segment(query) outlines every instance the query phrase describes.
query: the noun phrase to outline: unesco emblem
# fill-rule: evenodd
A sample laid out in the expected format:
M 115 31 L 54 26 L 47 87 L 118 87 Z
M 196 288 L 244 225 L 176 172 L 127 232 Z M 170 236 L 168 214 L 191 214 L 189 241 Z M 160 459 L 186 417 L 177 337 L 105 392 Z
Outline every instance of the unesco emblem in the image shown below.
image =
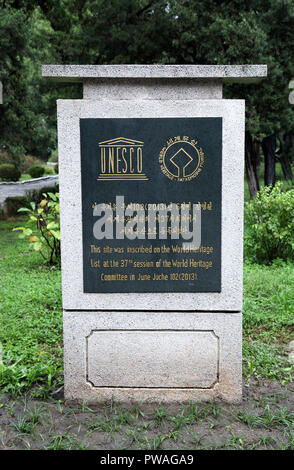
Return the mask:
M 181 182 L 189 181 L 196 177 L 200 172 L 204 163 L 204 154 L 201 148 L 197 144 L 196 140 L 191 140 L 186 136 L 181 137 L 177 136 L 168 140 L 166 146 L 162 148 L 159 157 L 159 161 L 162 171 L 169 179 Z
M 98 178 L 101 181 L 125 181 L 129 182 L 134 181 L 145 181 L 149 179 L 143 171 L 143 153 L 144 143 L 145 142 L 123 137 L 118 137 L 116 138 L 100 142 L 99 143 L 99 156 L 100 172 Z

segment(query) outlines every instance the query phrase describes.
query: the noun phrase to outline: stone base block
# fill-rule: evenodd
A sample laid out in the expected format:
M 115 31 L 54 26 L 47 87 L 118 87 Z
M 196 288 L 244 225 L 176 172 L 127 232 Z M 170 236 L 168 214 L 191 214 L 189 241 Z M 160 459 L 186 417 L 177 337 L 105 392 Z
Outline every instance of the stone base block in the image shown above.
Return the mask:
M 207 312 L 114 312 L 104 311 L 82 312 L 64 311 L 65 399 L 71 401 L 104 402 L 113 399 L 119 402 L 183 402 L 209 400 L 213 398 L 218 398 L 231 402 L 241 401 L 242 385 L 242 346 L 241 313 Z

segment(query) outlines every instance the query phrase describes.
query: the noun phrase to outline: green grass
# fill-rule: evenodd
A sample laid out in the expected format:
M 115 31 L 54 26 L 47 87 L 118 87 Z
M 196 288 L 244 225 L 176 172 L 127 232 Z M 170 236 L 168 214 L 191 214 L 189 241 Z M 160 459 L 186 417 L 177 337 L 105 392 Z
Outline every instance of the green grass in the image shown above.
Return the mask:
M 286 353 L 286 345 L 294 336 L 294 267 L 290 264 L 278 263 L 271 266 L 250 265 L 245 263 L 244 269 L 243 326 L 244 342 L 243 340 L 244 373 L 249 379 L 252 375 L 256 378 L 265 377 L 277 380 L 283 383 L 293 379 L 294 366 L 287 362 Z
M 0 303 L 0 339 L 3 350 L 3 364 L 0 368 L 0 386 L 3 390 L 12 394 L 17 394 L 34 385 L 39 384 L 38 393 L 44 396 L 54 387 L 61 383 L 62 379 L 62 310 L 61 306 L 60 271 L 43 265 L 39 254 L 30 250 L 25 241 L 17 238 L 17 233 L 11 231 L 17 221 L 0 221 L 0 288 L 1 292 Z
M 44 398 L 54 389 L 62 384 L 62 328 L 61 279 L 60 271 L 44 265 L 39 254 L 30 250 L 26 241 L 18 239 L 16 232 L 12 232 L 12 228 L 20 224 L 19 220 L 0 221 L 0 339 L 3 349 L 3 365 L 0 365 L 0 388 L 14 396 L 24 393 L 29 389 L 33 389 L 33 393 Z M 286 345 L 294 336 L 294 266 L 278 263 L 270 267 L 244 264 L 244 374 L 247 379 L 253 377 L 259 379 L 266 377 L 284 383 L 292 380 L 294 367 L 287 362 Z M 164 409 L 159 405 L 156 411 L 156 421 L 159 428 L 166 418 Z M 107 418 L 96 426 L 108 426 Z M 177 416 L 178 423 L 188 418 L 182 416 Z M 124 418 L 117 416 L 117 421 Z
M 19 181 L 26 181 L 32 179 L 32 177 L 27 173 L 23 173 L 20 178 Z

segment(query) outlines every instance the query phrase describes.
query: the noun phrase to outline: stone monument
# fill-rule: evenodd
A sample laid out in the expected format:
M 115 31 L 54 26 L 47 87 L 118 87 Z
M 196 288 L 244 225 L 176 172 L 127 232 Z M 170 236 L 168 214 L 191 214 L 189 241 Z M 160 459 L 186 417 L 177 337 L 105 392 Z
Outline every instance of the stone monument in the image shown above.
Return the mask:
M 62 288 L 64 316 L 65 399 L 101 402 L 112 398 L 116 401 L 195 401 L 219 398 L 236 403 L 242 398 L 242 305 L 244 138 L 245 104 L 243 100 L 222 99 L 222 82 L 254 82 L 266 76 L 266 65 L 219 66 L 173 65 L 106 65 L 100 66 L 76 65 L 45 65 L 42 70 L 43 76 L 56 80 L 83 82 L 83 100 L 58 100 L 58 146 L 61 208 Z

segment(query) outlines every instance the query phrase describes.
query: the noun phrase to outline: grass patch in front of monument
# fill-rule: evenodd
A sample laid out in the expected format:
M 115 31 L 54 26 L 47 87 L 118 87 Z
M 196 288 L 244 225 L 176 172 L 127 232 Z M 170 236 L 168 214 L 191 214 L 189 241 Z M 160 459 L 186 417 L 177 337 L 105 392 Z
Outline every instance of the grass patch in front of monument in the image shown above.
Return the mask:
M 106 405 L 67 404 L 49 398 L 45 401 L 24 397 L 12 400 L 0 394 L 0 449 L 82 450 L 86 449 L 117 450 L 139 449 L 144 450 L 205 450 L 226 449 L 231 450 L 280 449 L 294 450 L 294 440 L 293 435 L 294 417 L 293 384 L 283 388 L 276 382 L 272 382 L 268 385 L 261 386 L 252 383 L 250 389 L 245 390 L 242 403 L 233 405 L 217 401 L 205 403 L 173 404 L 156 403 L 152 404 L 131 404 L 124 406 L 112 401 Z
M 60 270 L 44 265 L 39 254 L 30 250 L 27 241 L 18 239 L 17 232 L 12 232 L 13 227 L 22 225 L 22 218 L 0 221 L 0 340 L 3 350 L 3 365 L 0 364 L 0 389 L 15 397 L 31 389 L 35 395 L 45 398 L 62 384 L 62 318 Z M 292 380 L 294 368 L 287 360 L 287 344 L 294 336 L 294 266 L 277 262 L 273 267 L 245 264 L 244 269 L 244 312 L 243 333 L 244 375 L 248 382 L 250 378 L 261 380 L 266 379 L 278 380 L 282 384 Z
M 282 384 L 293 380 L 294 365 L 287 361 L 287 344 L 294 339 L 294 268 L 292 264 L 277 262 L 270 266 L 265 266 L 246 264 L 244 266 L 243 326 L 243 374 L 248 379 L 253 377 L 259 380 L 266 378 L 277 380 Z
M 37 252 L 31 251 L 26 241 L 19 239 L 17 232 L 12 232 L 12 228 L 22 224 L 22 219 L 18 218 L 0 222 L 0 284 L 1 288 L 0 307 L 0 340 L 2 347 L 2 366 L 0 362 L 0 388 L 14 396 L 26 391 L 35 385 L 35 393 L 45 398 L 52 390 L 62 383 L 62 311 L 61 307 L 60 270 L 44 265 L 41 257 Z

